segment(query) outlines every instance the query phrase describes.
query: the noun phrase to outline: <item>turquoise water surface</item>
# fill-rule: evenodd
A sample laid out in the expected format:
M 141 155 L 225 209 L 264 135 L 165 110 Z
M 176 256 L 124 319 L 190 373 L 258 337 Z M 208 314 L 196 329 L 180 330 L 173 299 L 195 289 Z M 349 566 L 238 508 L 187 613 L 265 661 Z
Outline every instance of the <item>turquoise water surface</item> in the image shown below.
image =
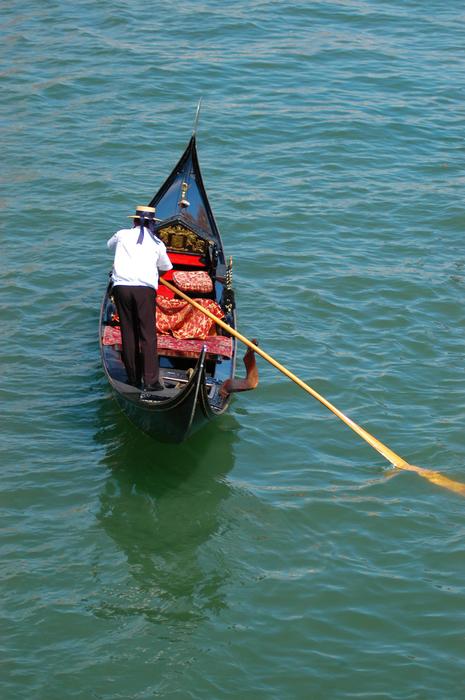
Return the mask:
M 1 4 L 2 263 L 1 268 L 2 527 L 0 696 L 2 700 L 246 698 L 251 700 L 366 699 L 445 700 L 465 697 L 465 499 L 410 472 L 397 470 L 327 410 L 261 359 L 259 389 L 236 397 L 229 413 L 181 446 L 159 445 L 132 427 L 111 397 L 98 357 L 98 313 L 112 259 L 105 242 L 137 205 L 149 202 L 189 141 L 198 100 L 203 99 L 197 136 L 204 182 L 228 253 L 233 255 L 240 330 L 406 460 L 465 484 L 464 290 L 465 10 L 458 0 L 367 0 L 187 2 L 12 0 Z

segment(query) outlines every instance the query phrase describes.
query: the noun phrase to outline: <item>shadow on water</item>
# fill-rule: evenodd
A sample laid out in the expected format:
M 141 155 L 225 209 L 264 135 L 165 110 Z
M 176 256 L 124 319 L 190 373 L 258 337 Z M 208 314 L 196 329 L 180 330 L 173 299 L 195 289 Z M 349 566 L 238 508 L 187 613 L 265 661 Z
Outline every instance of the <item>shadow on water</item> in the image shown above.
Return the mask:
M 129 423 L 112 402 L 106 400 L 102 403 L 99 419 L 99 429 L 94 439 L 105 448 L 103 461 L 109 472 L 101 494 L 97 520 L 121 553 L 126 563 L 118 569 L 119 582 L 111 589 L 109 599 L 93 613 L 106 617 L 141 614 L 152 622 L 195 623 L 225 607 L 223 590 L 228 578 L 228 568 L 217 540 L 228 524 L 222 508 L 233 491 L 226 478 L 234 464 L 235 420 L 228 416 L 211 425 L 182 445 L 160 444 L 140 432 Z

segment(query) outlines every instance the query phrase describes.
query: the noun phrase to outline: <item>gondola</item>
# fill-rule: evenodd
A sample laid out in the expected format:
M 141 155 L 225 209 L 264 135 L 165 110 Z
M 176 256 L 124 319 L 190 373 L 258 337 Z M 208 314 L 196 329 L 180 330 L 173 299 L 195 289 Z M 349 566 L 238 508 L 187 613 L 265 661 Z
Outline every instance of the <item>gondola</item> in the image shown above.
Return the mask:
M 213 323 L 206 337 L 175 337 L 169 332 L 161 334 L 157 328 L 157 336 L 160 373 L 165 388 L 161 391 L 150 394 L 127 383 L 127 377 L 121 356 L 121 338 L 115 304 L 112 298 L 111 280 L 106 290 L 101 307 L 99 336 L 102 364 L 113 393 L 122 410 L 138 428 L 161 441 L 180 442 L 213 418 L 222 414 L 228 409 L 234 385 L 244 380 L 234 380 L 236 363 L 237 343 L 236 339 Z M 232 328 L 236 329 L 236 314 L 232 278 L 231 259 L 227 264 L 221 237 L 207 197 L 200 170 L 194 129 L 191 139 L 174 169 L 148 205 L 155 208 L 157 220 L 155 233 L 165 244 L 174 269 L 165 275 L 173 283 L 177 277 L 187 281 L 190 296 L 216 305 L 218 315 Z M 161 308 L 174 303 L 172 293 L 160 284 L 157 297 L 157 319 Z M 199 272 L 208 275 L 211 284 L 198 290 L 194 287 Z

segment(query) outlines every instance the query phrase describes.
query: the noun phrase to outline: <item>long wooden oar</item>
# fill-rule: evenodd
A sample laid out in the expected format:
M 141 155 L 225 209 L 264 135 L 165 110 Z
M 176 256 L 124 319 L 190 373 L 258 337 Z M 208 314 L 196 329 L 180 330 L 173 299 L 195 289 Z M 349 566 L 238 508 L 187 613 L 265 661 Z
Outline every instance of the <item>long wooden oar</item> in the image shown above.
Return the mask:
M 352 420 L 311 387 L 251 341 L 182 292 L 167 281 L 161 278 L 159 282 L 165 286 L 211 319 L 218 325 L 262 357 L 286 376 L 321 403 L 383 456 L 387 460 L 397 468 L 416 472 L 433 483 L 465 496 L 465 485 L 450 479 L 437 472 L 415 466 L 410 464 Z

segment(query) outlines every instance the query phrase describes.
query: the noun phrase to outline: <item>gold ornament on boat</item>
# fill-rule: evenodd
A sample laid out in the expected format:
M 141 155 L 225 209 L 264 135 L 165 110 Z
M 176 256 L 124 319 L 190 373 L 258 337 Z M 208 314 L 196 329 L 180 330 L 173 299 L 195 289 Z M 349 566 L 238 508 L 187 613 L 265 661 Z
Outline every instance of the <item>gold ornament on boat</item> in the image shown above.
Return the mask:
M 182 208 L 186 208 L 191 205 L 190 204 L 186 197 L 188 188 L 189 186 L 187 182 L 183 181 L 181 187 L 181 198 L 179 202 L 179 204 Z
M 163 228 L 158 231 L 157 235 L 165 244 L 169 250 L 181 252 L 190 252 L 204 255 L 207 249 L 207 242 L 185 227 L 179 224 L 175 224 Z

